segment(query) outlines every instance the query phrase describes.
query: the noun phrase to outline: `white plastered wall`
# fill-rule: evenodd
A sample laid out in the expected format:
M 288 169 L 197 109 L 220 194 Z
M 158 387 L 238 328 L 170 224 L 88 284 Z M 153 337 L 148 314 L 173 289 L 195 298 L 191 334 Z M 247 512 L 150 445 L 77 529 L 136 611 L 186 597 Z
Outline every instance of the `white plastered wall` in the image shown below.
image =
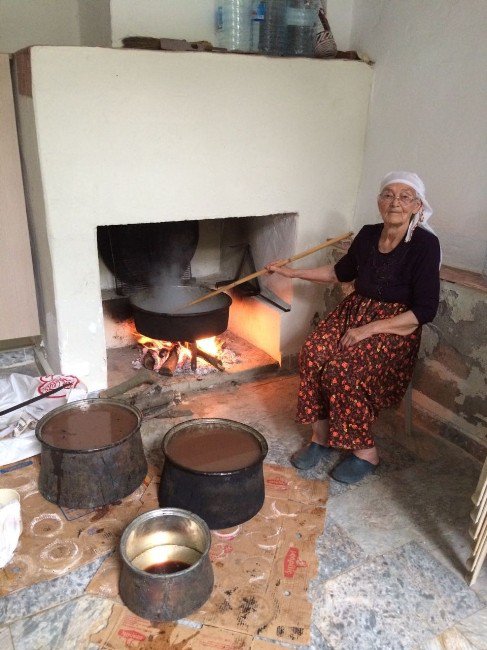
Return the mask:
M 362 165 L 362 156 L 372 71 L 361 62 L 299 60 L 196 53 L 167 53 L 125 50 L 37 47 L 32 50 L 33 105 L 39 163 L 27 161 L 27 184 L 40 172 L 44 199 L 30 204 L 32 223 L 41 230 L 35 254 L 44 283 L 49 282 L 50 264 L 55 272 L 45 290 L 43 313 L 55 314 L 57 329 L 43 327 L 53 368 L 81 376 L 92 390 L 106 385 L 106 358 L 96 240 L 96 225 L 248 216 L 298 212 L 297 249 L 302 250 L 350 229 Z M 295 283 L 292 311 L 281 318 L 281 353 L 289 353 L 298 350 L 322 289 L 308 283 Z M 318 253 L 309 263 L 317 264 L 325 258 Z M 29 120 L 21 105 L 20 121 Z
M 444 263 L 475 271 L 481 271 L 487 252 L 487 195 L 485 191 L 485 177 L 487 166 L 487 150 L 485 134 L 487 119 L 487 86 L 485 82 L 487 3 L 483 0 L 427 0 L 388 0 L 355 0 L 351 48 L 366 52 L 375 61 L 373 86 L 364 160 L 364 168 L 356 215 L 356 228 L 377 218 L 376 196 L 380 180 L 389 170 L 402 169 L 416 171 L 423 178 L 434 213 L 430 223 L 440 237 Z
M 78 0 L 0 0 L 0 51 L 10 53 L 32 45 L 80 45 L 80 34 L 78 12 Z
M 79 29 L 80 33 L 80 44 L 83 46 L 111 46 L 110 0 L 78 0 Z
M 111 44 L 110 0 L 0 0 L 0 52 L 12 53 L 29 46 L 38 45 L 64 45 L 107 46 Z

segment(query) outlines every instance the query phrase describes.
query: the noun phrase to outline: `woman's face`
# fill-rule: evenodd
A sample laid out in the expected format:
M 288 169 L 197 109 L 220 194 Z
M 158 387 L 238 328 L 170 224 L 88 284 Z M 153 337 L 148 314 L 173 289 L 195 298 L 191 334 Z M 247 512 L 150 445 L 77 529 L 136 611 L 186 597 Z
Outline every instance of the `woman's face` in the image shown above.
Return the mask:
M 401 183 L 392 183 L 384 188 L 379 195 L 378 200 L 378 205 L 381 216 L 385 224 L 399 227 L 405 225 L 409 225 L 412 215 L 417 213 L 422 204 L 420 199 L 416 197 L 415 191 L 408 185 Z

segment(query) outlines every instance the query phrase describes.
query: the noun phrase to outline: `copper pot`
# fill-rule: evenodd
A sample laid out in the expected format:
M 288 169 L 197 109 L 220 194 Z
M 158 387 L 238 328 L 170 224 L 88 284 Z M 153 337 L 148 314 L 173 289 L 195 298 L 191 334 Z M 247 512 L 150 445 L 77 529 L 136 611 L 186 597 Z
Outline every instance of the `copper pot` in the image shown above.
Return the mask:
M 92 508 L 104 506 L 124 498 L 140 486 L 147 473 L 147 462 L 144 454 L 140 430 L 142 415 L 136 408 L 114 400 L 96 398 L 76 401 L 59 407 L 46 414 L 36 425 L 36 436 L 41 444 L 41 465 L 39 477 L 39 491 L 46 500 L 68 508 Z M 110 428 L 109 409 L 125 419 L 126 424 L 113 443 L 102 437 Z M 89 443 L 73 446 L 72 439 L 82 443 L 83 437 L 79 432 L 87 429 L 84 420 L 93 431 L 88 431 L 91 437 Z M 100 422 L 93 425 L 93 417 L 100 410 Z M 96 441 L 96 432 L 100 432 L 100 442 Z M 71 427 L 77 435 L 66 430 Z
M 177 620 L 190 614 L 202 606 L 212 592 L 214 579 L 209 554 L 211 539 L 210 532 L 205 522 L 193 513 L 178 508 L 163 508 L 144 513 L 132 521 L 125 530 L 120 541 L 120 553 L 122 561 L 122 567 L 120 579 L 120 596 L 127 607 L 140 617 L 155 621 Z
M 262 507 L 265 496 L 265 486 L 263 472 L 263 462 L 268 450 L 267 442 L 260 433 L 248 425 L 231 420 L 215 418 L 200 418 L 186 421 L 176 425 L 165 435 L 162 446 L 165 457 L 159 489 L 159 506 L 164 507 L 172 507 L 183 508 L 199 515 L 211 529 L 223 529 L 245 522 L 254 516 Z M 238 438 L 246 437 L 254 448 L 250 454 L 242 453 L 237 457 L 243 460 L 226 466 L 225 449 L 221 436 L 222 432 L 229 441 L 232 435 Z M 176 452 L 178 441 L 184 440 L 185 436 L 189 436 L 190 444 L 196 449 L 204 451 L 207 461 L 198 467 L 181 459 Z M 202 434 L 191 443 L 191 436 Z

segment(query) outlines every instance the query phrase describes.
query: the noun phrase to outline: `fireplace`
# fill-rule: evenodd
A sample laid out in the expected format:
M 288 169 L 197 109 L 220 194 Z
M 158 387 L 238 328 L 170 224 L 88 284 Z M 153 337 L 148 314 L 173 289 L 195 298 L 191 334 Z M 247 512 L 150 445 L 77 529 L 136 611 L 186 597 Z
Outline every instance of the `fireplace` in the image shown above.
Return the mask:
M 107 344 L 111 333 L 103 318 L 102 286 L 105 278 L 99 271 L 97 229 L 104 226 L 198 221 L 203 231 L 193 259 L 192 276 L 210 275 L 218 259 L 220 275 L 227 277 L 221 255 L 214 256 L 215 238 L 221 231 L 221 221 L 252 224 L 257 230 L 256 242 L 264 241 L 262 234 L 273 218 L 290 218 L 295 225 L 291 254 L 352 229 L 353 212 L 360 178 L 368 101 L 372 76 L 371 68 L 361 62 L 287 59 L 208 53 L 177 53 L 94 48 L 38 46 L 16 57 L 18 119 L 43 342 L 53 371 L 79 375 L 92 391 L 107 386 Z M 228 329 L 249 341 L 265 333 L 263 345 L 277 361 L 297 351 L 322 300 L 322 288 L 308 283 L 295 283 L 281 294 L 272 287 L 272 292 L 291 307 L 288 312 L 258 297 L 233 297 Z M 250 246 L 257 268 L 275 255 L 260 255 Z M 309 265 L 324 263 L 326 253 L 309 258 Z
M 278 275 L 263 275 L 240 283 L 271 260 L 288 258 L 295 252 L 297 214 L 284 214 L 255 217 L 98 227 L 97 231 L 107 356 L 110 349 L 133 345 L 135 339 L 142 348 L 135 364 L 168 376 L 182 369 L 196 371 L 199 361 L 205 372 L 209 364 L 221 372 L 232 359 L 232 351 L 218 335 L 227 329 L 233 296 L 236 301 L 246 305 L 246 318 L 232 318 L 232 325 L 240 335 L 251 338 L 256 346 L 275 358 L 279 357 L 278 328 L 272 327 L 272 321 L 252 333 L 253 311 L 274 316 L 276 311 L 290 312 L 291 288 L 290 281 Z M 234 283 L 238 283 L 229 293 L 222 293 L 206 299 L 212 292 Z M 181 309 L 186 303 L 206 298 L 187 309 Z

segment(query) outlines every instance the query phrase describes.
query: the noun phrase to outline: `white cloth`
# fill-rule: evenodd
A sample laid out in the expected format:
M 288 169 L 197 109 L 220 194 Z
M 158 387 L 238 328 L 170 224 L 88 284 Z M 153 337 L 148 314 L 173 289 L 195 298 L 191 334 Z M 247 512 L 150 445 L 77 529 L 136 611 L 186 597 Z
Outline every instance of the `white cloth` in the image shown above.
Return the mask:
M 22 529 L 22 521 L 19 495 L 16 491 L 9 489 L 2 489 L 0 492 L 0 569 L 8 564 L 14 555 Z
M 405 241 L 409 242 L 415 229 L 418 225 L 436 235 L 433 229 L 426 223 L 432 215 L 433 211 L 425 196 L 425 187 L 423 182 L 419 176 L 413 172 L 401 171 L 394 171 L 388 173 L 382 180 L 380 186 L 380 192 L 387 186 L 394 183 L 402 183 L 414 189 L 417 195 L 422 200 L 422 209 L 416 214 L 412 218 L 407 232 Z
M 0 411 L 4 410 L 63 385 L 69 385 L 55 393 L 47 396 L 43 399 L 4 415 L 0 417 L 0 465 L 6 465 L 39 454 L 41 450 L 41 446 L 32 428 L 36 426 L 37 421 L 54 408 L 87 397 L 87 388 L 78 378 L 72 375 L 53 375 L 38 377 L 33 377 L 17 373 L 13 373 L 4 377 L 0 377 Z

